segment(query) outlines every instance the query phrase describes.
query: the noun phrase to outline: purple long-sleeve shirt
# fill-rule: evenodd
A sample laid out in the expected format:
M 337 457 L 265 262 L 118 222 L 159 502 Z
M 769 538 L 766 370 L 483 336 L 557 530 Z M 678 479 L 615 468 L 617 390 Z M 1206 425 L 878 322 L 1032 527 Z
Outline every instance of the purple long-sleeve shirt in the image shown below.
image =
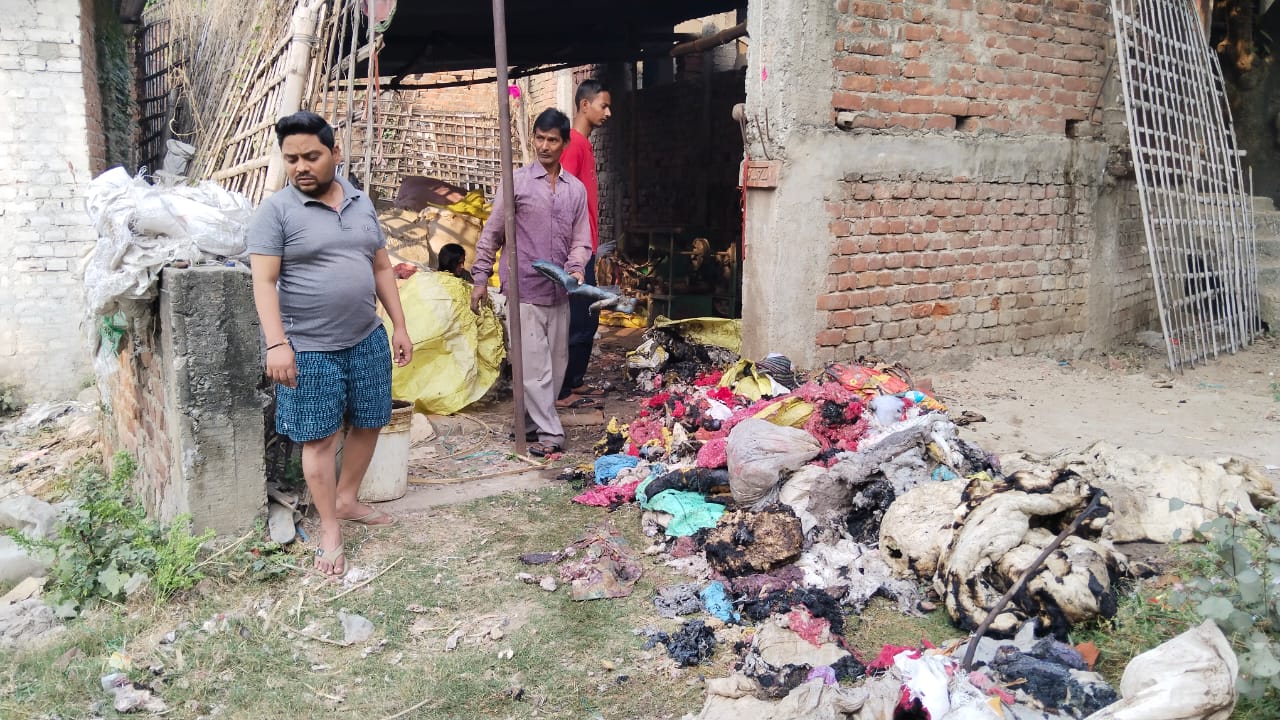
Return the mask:
M 580 181 L 561 168 L 553 189 L 550 175 L 537 161 L 513 172 L 513 183 L 516 206 L 515 229 L 518 244 L 520 301 L 525 304 L 552 305 L 567 302 L 568 296 L 564 288 L 533 269 L 532 262 L 546 260 L 562 266 L 569 272 L 583 272 L 591 254 L 591 235 L 586 188 Z M 490 217 L 483 228 L 471 274 L 477 283 L 484 283 L 491 274 L 496 253 L 505 243 L 505 223 L 503 194 L 500 187 Z M 503 253 L 499 266 L 499 274 L 505 293 L 509 279 L 508 254 Z

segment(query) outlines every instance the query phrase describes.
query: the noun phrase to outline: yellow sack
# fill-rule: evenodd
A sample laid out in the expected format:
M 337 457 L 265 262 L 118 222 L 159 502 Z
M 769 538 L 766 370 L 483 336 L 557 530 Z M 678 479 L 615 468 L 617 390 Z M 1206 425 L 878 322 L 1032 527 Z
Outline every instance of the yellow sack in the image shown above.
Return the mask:
M 660 316 L 653 323 L 654 328 L 668 328 L 690 341 L 698 344 L 719 346 L 735 353 L 741 353 L 741 320 L 735 319 L 708 317 L 673 320 Z
M 430 414 L 452 414 L 481 398 L 498 378 L 500 364 L 506 354 L 501 325 L 490 307 L 485 306 L 478 317 L 469 307 L 472 285 L 449 274 L 438 272 L 418 272 L 400 285 L 399 292 L 414 353 L 411 363 L 404 367 L 393 367 L 392 389 L 394 397 L 413 401 L 418 412 Z M 385 321 L 389 334 L 392 330 L 389 321 Z
M 647 319 L 642 315 L 623 313 L 611 310 L 601 310 L 599 316 L 599 321 L 600 325 L 627 328 L 643 328 L 647 326 Z

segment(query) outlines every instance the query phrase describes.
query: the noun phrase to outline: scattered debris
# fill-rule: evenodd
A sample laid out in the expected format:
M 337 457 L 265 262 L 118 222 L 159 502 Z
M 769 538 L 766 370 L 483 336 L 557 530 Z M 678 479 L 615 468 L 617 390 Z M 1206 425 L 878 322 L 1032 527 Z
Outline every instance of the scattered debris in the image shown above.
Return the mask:
M 644 648 L 648 649 L 659 643 L 665 645 L 668 654 L 680 667 L 690 667 L 708 662 L 714 653 L 716 644 L 715 632 L 701 620 L 689 620 L 683 624 L 679 630 L 673 634 L 660 631 L 653 631 Z
M 670 618 L 700 612 L 704 609 L 703 602 L 699 595 L 699 583 L 688 583 L 659 588 L 653 602 L 659 616 Z
M 567 561 L 559 567 L 560 580 L 571 583 L 571 599 L 578 601 L 629 596 L 642 573 L 642 568 L 636 556 L 620 533 L 607 521 L 588 532 L 571 546 L 581 556 Z
M 53 609 L 38 598 L 31 598 L 8 605 L 0 606 L 0 648 L 11 649 L 28 646 L 42 641 L 64 629 Z
M 367 619 L 360 615 L 349 613 L 341 609 L 338 613 L 338 618 L 342 626 L 344 635 L 343 644 L 350 645 L 364 642 L 372 636 L 374 631 L 374 625 Z

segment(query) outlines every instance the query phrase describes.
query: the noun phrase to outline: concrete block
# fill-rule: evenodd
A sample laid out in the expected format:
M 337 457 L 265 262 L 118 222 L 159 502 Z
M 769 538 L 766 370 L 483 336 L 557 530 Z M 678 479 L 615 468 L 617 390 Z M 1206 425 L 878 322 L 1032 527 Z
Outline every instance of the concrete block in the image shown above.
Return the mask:
M 157 487 L 157 509 L 166 520 L 180 512 L 191 512 L 195 529 L 212 528 L 221 533 L 237 532 L 253 523 L 265 505 L 264 414 L 265 398 L 258 388 L 261 378 L 260 342 L 249 272 L 239 268 L 204 267 L 184 270 L 169 268 L 162 272 L 160 314 L 160 355 L 167 387 L 167 431 L 173 446 L 173 465 L 166 483 Z

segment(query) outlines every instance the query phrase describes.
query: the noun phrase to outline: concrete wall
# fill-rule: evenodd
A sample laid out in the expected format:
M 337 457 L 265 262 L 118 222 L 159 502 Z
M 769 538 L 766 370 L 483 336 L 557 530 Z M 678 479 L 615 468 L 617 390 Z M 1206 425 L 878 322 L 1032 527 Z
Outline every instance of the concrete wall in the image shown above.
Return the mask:
M 782 351 L 804 366 L 867 355 L 921 365 L 965 362 L 976 354 L 1047 352 L 1070 355 L 1115 338 L 1112 313 L 1120 313 L 1131 327 L 1146 323 L 1147 306 L 1132 233 L 1122 244 L 1119 228 L 1132 225 L 1130 194 L 1105 174 L 1112 150 L 1090 113 L 1102 85 L 1111 31 L 1102 0 L 1048 0 L 1042 3 L 978 0 L 812 3 L 783 0 L 749 5 L 748 157 L 781 161 L 778 188 L 749 190 L 744 288 L 744 351 L 752 357 Z M 1127 259 L 1107 268 L 1108 280 L 1095 283 L 1090 276 L 1093 256 Z M 1098 213 L 1108 207 L 1118 222 L 1099 224 Z
M 138 458 L 137 488 L 151 511 L 166 522 L 181 512 L 191 513 L 195 529 L 211 528 L 225 534 L 250 526 L 265 504 L 264 406 L 267 399 L 258 387 L 262 379 L 259 335 L 249 273 L 242 269 L 204 267 L 186 270 L 170 268 L 163 270 L 157 314 L 135 321 L 123 341 L 118 374 L 109 390 L 111 409 L 107 422 L 107 443 L 112 454 L 123 449 Z
M 82 191 L 88 180 L 103 169 L 102 132 L 99 109 L 85 89 L 96 96 L 96 55 L 92 48 L 94 14 L 90 0 L 0 0 L 0 116 L 5 119 L 0 125 L 0 306 L 5 308 L 4 323 L 0 325 L 0 382 L 17 386 L 23 402 L 74 396 L 92 372 L 81 325 L 83 310 L 82 288 L 75 274 L 79 259 L 88 252 L 96 238 L 84 213 Z

